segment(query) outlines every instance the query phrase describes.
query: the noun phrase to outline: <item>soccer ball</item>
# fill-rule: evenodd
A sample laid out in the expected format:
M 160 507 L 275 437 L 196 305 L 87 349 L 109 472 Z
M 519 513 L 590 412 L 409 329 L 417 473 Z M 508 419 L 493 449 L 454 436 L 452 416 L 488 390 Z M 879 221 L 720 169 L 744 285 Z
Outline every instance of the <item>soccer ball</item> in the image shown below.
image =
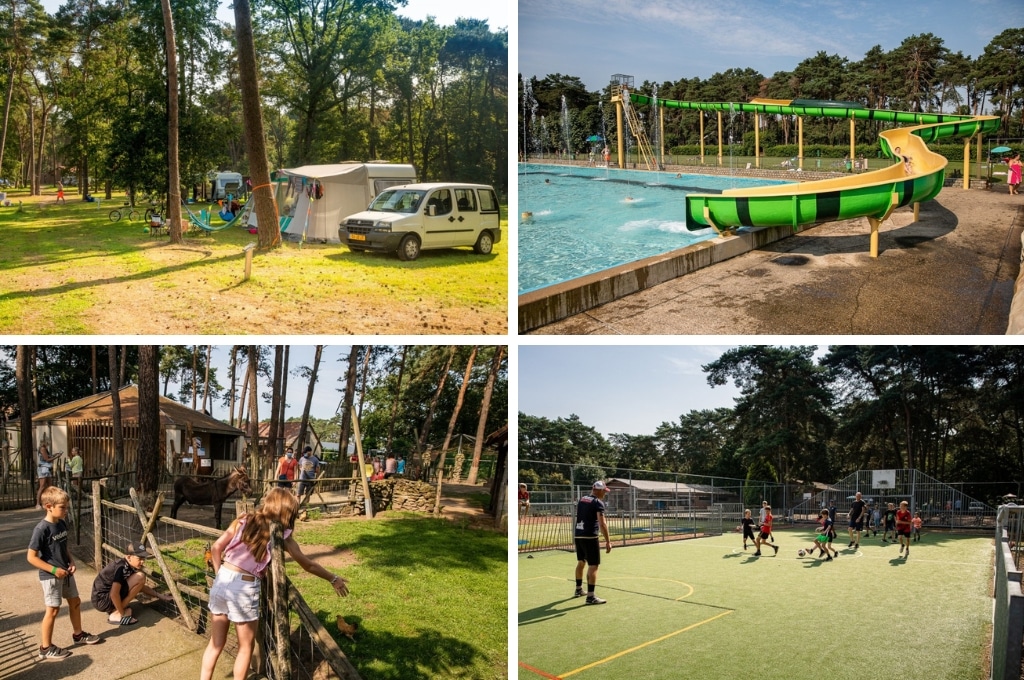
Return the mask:
M 798 556 L 801 557 L 801 558 L 806 556 L 806 551 L 803 549 L 799 549 L 798 552 Z

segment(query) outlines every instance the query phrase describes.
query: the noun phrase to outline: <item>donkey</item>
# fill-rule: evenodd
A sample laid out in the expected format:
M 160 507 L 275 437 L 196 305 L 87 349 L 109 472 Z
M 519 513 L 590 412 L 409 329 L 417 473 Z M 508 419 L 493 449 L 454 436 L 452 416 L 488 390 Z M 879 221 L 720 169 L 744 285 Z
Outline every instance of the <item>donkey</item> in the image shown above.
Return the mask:
M 175 498 L 170 517 L 175 518 L 179 508 L 186 500 L 192 505 L 213 505 L 215 509 L 215 529 L 221 529 L 222 506 L 224 501 L 236 491 L 241 491 L 243 495 L 251 494 L 250 481 L 244 465 L 232 469 L 230 473 L 219 478 L 202 480 L 184 476 L 176 477 L 173 484 Z

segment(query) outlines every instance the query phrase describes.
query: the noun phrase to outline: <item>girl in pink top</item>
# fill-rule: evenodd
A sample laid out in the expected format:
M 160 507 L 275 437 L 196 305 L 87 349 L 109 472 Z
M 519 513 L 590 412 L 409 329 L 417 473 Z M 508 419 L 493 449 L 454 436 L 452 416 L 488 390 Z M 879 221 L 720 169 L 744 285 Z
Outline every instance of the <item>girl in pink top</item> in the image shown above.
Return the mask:
M 298 499 L 286 488 L 270 489 L 257 512 L 237 518 L 211 547 L 211 559 L 217 576 L 210 591 L 211 637 L 202 660 L 201 680 L 211 680 L 217 662 L 225 644 L 230 623 L 234 622 L 238 639 L 238 651 L 233 668 L 234 680 L 245 680 L 249 668 L 258 621 L 261 579 L 271 559 L 271 524 L 276 522 L 284 527 L 284 547 L 305 571 L 329 581 L 337 594 L 345 597 L 348 593 L 347 580 L 323 568 L 304 555 L 291 534 L 299 509 Z

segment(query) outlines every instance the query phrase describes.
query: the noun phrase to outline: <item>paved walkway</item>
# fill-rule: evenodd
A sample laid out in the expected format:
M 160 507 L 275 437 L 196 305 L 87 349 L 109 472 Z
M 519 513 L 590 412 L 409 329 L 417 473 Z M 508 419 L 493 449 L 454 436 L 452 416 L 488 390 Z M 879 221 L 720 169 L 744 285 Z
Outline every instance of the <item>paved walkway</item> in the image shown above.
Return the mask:
M 93 609 L 89 601 L 93 582 L 96 572 L 87 565 L 79 564 L 76 579 L 82 601 L 82 621 L 84 629 L 103 638 L 99 645 L 72 645 L 72 631 L 66 603 L 62 608 L 55 625 L 53 643 L 72 650 L 72 655 L 63 661 L 39 661 L 37 654 L 44 604 L 36 570 L 26 562 L 27 548 L 33 528 L 44 515 L 40 510 L 28 509 L 4 512 L 0 528 L 0 678 L 7 680 L 51 680 L 55 678 L 86 677 L 106 680 L 168 678 L 193 678 L 198 676 L 202 654 L 207 642 L 205 637 L 190 633 L 178 623 L 135 601 L 131 606 L 140 623 L 129 627 L 114 627 L 106 623 L 106 615 Z M 230 672 L 231 656 L 223 655 L 218 665 L 218 677 Z

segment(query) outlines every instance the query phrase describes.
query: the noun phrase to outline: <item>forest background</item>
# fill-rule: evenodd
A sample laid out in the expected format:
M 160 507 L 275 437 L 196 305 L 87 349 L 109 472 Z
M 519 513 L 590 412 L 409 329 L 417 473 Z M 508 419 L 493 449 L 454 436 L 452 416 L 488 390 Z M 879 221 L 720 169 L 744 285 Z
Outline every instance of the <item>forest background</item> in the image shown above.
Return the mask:
M 518 453 L 520 462 L 519 481 L 531 484 L 569 484 L 563 464 L 576 465 L 576 479 L 594 480 L 622 476 L 625 470 L 663 471 L 788 484 L 834 483 L 856 470 L 914 468 L 947 483 L 963 483 L 966 494 L 989 501 L 1009 492 L 1021 495 L 1018 483 L 1024 479 L 1024 346 L 844 346 L 822 352 L 815 346 L 747 346 L 730 349 L 701 367 L 710 386 L 734 385 L 739 391 L 732 407 L 693 409 L 647 433 L 611 433 L 606 436 L 575 415 L 554 418 L 519 412 Z M 574 407 L 571 386 L 559 397 L 569 413 Z M 626 398 L 619 406 L 625 410 L 639 400 Z M 641 381 L 631 391 L 644 392 Z M 592 366 L 589 372 L 599 374 L 600 366 Z M 648 348 L 631 348 L 632 355 Z
M 853 102 L 874 109 L 1000 116 L 1001 128 L 991 139 L 1017 139 L 1024 137 L 1024 28 L 1006 28 L 993 37 L 980 56 L 973 57 L 947 49 L 942 38 L 930 33 L 910 35 L 896 48 L 886 51 L 876 44 L 858 61 L 821 51 L 801 61 L 792 71 L 780 71 L 768 76 L 751 67 L 729 69 L 706 78 L 695 77 L 657 83 L 648 81 L 634 84 L 635 92 L 670 100 L 705 102 L 746 102 L 757 97 L 786 100 L 807 99 Z M 592 146 L 585 139 L 593 134 L 605 137 L 613 150 L 618 144 L 610 86 L 591 92 L 576 75 L 556 73 L 540 76 L 519 74 L 519 153 L 552 154 L 569 146 L 574 153 L 585 152 Z M 668 154 L 693 156 L 700 153 L 700 115 L 705 116 L 705 153 L 713 156 L 717 148 L 717 114 L 664 109 L 664 148 Z M 849 125 L 846 119 L 806 117 L 804 121 L 804 156 L 842 157 L 849 152 Z M 796 116 L 761 116 L 760 145 L 765 156 L 788 158 L 797 155 Z M 725 142 L 733 135 L 732 154 L 752 157 L 755 141 L 753 114 L 736 112 L 723 120 Z M 878 134 L 890 125 L 880 121 L 862 121 L 855 128 L 857 155 L 872 158 L 879 156 Z M 951 160 L 962 160 L 963 143 L 930 146 Z M 641 112 L 653 129 L 655 119 L 647 109 Z
M 397 16 L 404 0 L 265 0 L 252 3 L 267 151 L 272 168 L 334 162 L 379 160 L 415 164 L 421 180 L 471 181 L 492 184 L 503 197 L 507 192 L 508 29 L 492 30 L 485 19 L 458 19 L 451 27 Z M 117 189 L 162 194 L 167 192 L 167 95 L 166 48 L 161 3 L 155 0 L 68 0 L 52 16 L 35 0 L 11 0 L 0 8 L 0 177 L 40 193 L 42 186 L 61 180 L 70 188 L 88 186 L 95 195 Z M 234 29 L 216 19 L 219 0 L 175 0 L 173 7 L 178 59 L 181 182 L 184 197 L 200 191 L 210 171 L 230 169 L 248 175 Z

